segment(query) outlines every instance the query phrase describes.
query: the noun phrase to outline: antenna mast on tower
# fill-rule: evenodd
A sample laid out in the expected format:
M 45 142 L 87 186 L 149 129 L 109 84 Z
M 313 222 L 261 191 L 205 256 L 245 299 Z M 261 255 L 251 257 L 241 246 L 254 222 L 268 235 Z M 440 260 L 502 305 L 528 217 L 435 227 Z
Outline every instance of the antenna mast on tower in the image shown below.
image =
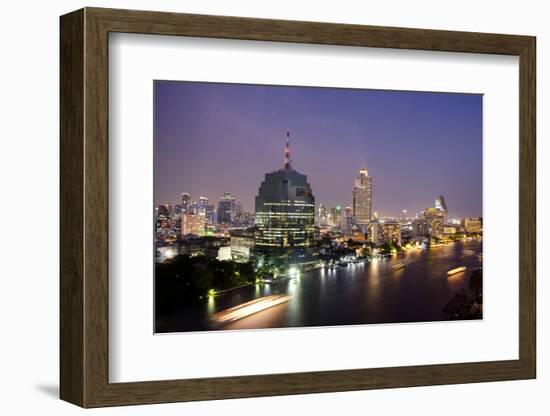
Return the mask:
M 290 142 L 290 132 L 287 128 L 286 133 L 286 142 L 284 158 L 284 168 L 287 169 L 291 169 L 290 149 L 289 140 Z

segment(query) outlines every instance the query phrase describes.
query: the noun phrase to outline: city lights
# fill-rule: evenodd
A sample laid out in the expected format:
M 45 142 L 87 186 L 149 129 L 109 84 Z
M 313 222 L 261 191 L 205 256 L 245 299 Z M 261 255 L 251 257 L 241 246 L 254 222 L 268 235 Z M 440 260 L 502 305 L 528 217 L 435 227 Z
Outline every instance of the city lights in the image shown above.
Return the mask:
M 458 94 L 450 99 L 445 94 L 409 95 L 399 92 L 367 92 L 377 98 L 364 104 L 361 89 L 347 95 L 346 90 L 205 83 L 164 84 L 160 102 L 171 119 L 159 117 L 155 132 L 159 150 L 155 170 L 154 243 L 155 269 L 155 321 L 159 332 L 313 326 L 472 319 L 481 318 L 481 296 L 468 286 L 472 275 L 481 273 L 483 228 L 477 160 L 474 156 L 482 124 L 464 132 L 463 124 L 478 117 L 482 99 L 471 94 Z M 433 101 L 433 105 L 417 117 L 415 103 Z M 302 95 L 308 98 L 295 107 L 292 100 Z M 450 130 L 442 120 L 457 117 Z M 410 103 L 399 119 L 391 116 Z M 174 109 L 186 108 L 176 118 L 171 115 Z M 390 125 L 394 135 L 383 130 Z M 215 103 L 203 99 L 216 96 Z M 448 138 L 449 146 L 438 146 Z M 352 128 L 342 121 L 350 119 Z

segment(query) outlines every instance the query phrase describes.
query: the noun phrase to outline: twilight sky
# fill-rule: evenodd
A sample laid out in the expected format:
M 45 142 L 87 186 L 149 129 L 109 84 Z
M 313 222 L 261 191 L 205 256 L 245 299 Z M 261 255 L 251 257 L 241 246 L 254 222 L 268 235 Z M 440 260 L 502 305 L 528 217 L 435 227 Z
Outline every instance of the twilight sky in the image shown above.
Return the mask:
M 223 192 L 231 192 L 242 202 L 245 210 L 254 211 L 254 198 L 265 173 L 282 168 L 286 128 L 291 131 L 291 156 L 294 169 L 308 176 L 316 201 L 329 207 L 350 205 L 354 178 L 361 167 L 366 167 L 373 180 L 373 209 L 381 216 L 400 215 L 405 208 L 411 216 L 432 205 L 440 193 L 445 197 L 451 216 L 482 216 L 482 95 L 325 88 L 295 87 L 189 82 L 156 81 L 154 85 L 155 183 L 155 203 L 179 203 L 181 192 L 189 192 L 195 201 L 202 195 L 217 204 Z

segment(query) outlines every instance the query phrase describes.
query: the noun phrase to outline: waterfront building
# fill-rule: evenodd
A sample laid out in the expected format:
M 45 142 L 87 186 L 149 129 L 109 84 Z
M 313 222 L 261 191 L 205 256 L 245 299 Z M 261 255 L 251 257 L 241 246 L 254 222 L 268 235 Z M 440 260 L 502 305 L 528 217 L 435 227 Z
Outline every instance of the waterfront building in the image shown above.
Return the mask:
M 431 207 L 423 211 L 421 215 L 421 218 L 424 223 L 424 232 L 426 236 L 432 237 L 436 237 L 440 238 L 443 234 L 443 225 L 445 218 L 445 212 L 436 208 Z
M 390 243 L 394 244 L 401 245 L 402 241 L 401 224 L 395 220 L 391 222 L 385 222 L 380 224 L 379 231 L 379 240 L 385 243 Z
M 443 229 L 443 233 L 446 235 L 453 235 L 457 233 L 457 227 L 451 224 L 444 224 Z
M 414 238 L 417 237 L 425 237 L 428 235 L 427 226 L 426 222 L 420 217 L 421 218 L 416 218 L 410 221 L 410 236 Z
M 260 249 L 278 248 L 309 247 L 313 242 L 315 207 L 315 201 L 310 184 L 307 181 L 307 176 L 300 173 L 293 169 L 290 158 L 289 132 L 287 130 L 284 163 L 283 168 L 273 172 L 265 174 L 265 178 L 261 183 L 255 201 L 255 223 L 259 231 L 255 244 Z
M 205 218 L 203 215 L 195 214 L 183 214 L 181 218 L 181 232 L 182 236 L 186 236 L 191 235 L 200 236 L 204 235 L 205 227 Z
M 402 241 L 401 228 L 401 224 L 396 221 L 371 221 L 368 226 L 368 240 L 373 243 L 377 245 L 388 243 L 399 245 L 401 245 Z
M 474 218 L 466 218 L 464 221 L 464 228 L 467 233 L 481 233 L 482 231 L 482 222 L 481 218 L 477 217 L 472 217 Z
M 364 168 L 359 171 L 359 176 L 356 177 L 352 194 L 352 211 L 356 224 L 368 224 L 372 218 L 372 178 L 368 175 L 368 171 Z

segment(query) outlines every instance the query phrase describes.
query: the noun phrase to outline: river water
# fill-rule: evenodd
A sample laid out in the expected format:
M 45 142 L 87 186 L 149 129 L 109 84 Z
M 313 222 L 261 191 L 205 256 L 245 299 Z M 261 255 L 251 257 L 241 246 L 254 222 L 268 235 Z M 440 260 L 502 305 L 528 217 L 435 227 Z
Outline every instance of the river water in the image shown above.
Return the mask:
M 217 295 L 203 305 L 183 306 L 171 316 L 156 321 L 157 332 L 180 332 L 189 331 L 269 328 L 411 322 L 440 321 L 449 319 L 442 309 L 452 297 L 466 286 L 471 270 L 480 266 L 480 261 L 474 253 L 481 253 L 481 241 L 474 241 L 458 242 L 425 250 L 418 249 L 407 251 L 389 259 L 374 259 L 369 263 L 358 263 L 335 269 L 321 269 L 302 273 L 297 277 L 268 284 L 261 284 L 242 288 Z M 230 307 L 270 294 L 286 294 L 292 296 L 288 302 L 263 311 L 220 327 L 213 327 L 210 318 L 212 314 Z M 466 266 L 468 271 L 448 277 L 445 272 L 459 266 Z M 391 268 L 398 263 L 404 263 L 406 267 L 399 269 Z

